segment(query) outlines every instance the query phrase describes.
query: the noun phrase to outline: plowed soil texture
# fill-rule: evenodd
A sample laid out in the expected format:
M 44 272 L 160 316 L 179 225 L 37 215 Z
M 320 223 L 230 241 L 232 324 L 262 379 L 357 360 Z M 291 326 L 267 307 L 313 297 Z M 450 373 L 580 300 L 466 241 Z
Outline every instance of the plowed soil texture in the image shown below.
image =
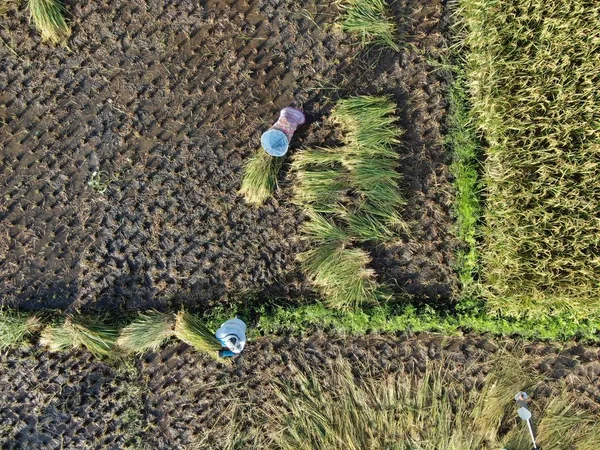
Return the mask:
M 404 214 L 414 230 L 384 249 L 373 249 L 374 265 L 383 281 L 420 298 L 451 302 L 456 286 L 451 260 L 456 243 L 451 234 L 451 191 L 447 157 L 442 148 L 446 80 L 431 64 L 445 47 L 443 7 L 439 0 L 394 3 L 393 10 L 403 50 L 364 49 L 335 25 L 341 12 L 330 2 L 279 0 L 199 1 L 195 0 L 84 2 L 66 0 L 73 30 L 67 48 L 45 46 L 29 23 L 26 9 L 10 9 L 0 28 L 0 268 L 0 295 L 2 303 L 27 309 L 52 308 L 71 310 L 168 308 L 174 302 L 200 307 L 236 301 L 241 293 L 252 292 L 293 299 L 310 292 L 297 266 L 296 256 L 304 248 L 297 232 L 304 215 L 290 203 L 291 181 L 284 166 L 276 194 L 261 209 L 248 206 L 238 194 L 244 162 L 260 147 L 260 134 L 277 119 L 279 109 L 292 104 L 305 110 L 309 123 L 299 131 L 290 153 L 299 147 L 337 144 L 335 130 L 324 120 L 337 99 L 358 94 L 390 95 L 399 104 L 399 126 L 406 130 L 399 150 L 404 181 L 399 186 L 409 201 Z
M 0 447 L 7 449 L 228 449 L 227 439 L 233 435 L 239 442 L 237 448 L 253 448 L 244 444 L 244 438 L 251 429 L 259 428 L 256 412 L 278 400 L 272 382 L 292 383 L 295 375 L 309 366 L 325 386 L 328 369 L 336 358 L 345 359 L 360 378 L 389 375 L 404 377 L 422 374 L 428 364 L 443 369 L 467 391 L 481 389 L 482 382 L 499 354 L 508 351 L 545 380 L 530 395 L 534 404 L 547 400 L 566 382 L 574 403 L 589 411 L 598 411 L 600 389 L 597 381 L 600 376 L 599 348 L 579 345 L 556 346 L 478 337 L 446 338 L 425 334 L 414 336 L 375 336 L 347 338 L 316 334 L 303 339 L 287 338 L 263 338 L 250 343 L 239 357 L 227 364 L 196 353 L 184 344 L 169 343 L 159 352 L 146 355 L 143 359 L 109 362 L 98 361 L 85 352 L 52 355 L 36 347 L 6 353 L 0 360 Z M 230 432 L 235 423 L 238 432 Z

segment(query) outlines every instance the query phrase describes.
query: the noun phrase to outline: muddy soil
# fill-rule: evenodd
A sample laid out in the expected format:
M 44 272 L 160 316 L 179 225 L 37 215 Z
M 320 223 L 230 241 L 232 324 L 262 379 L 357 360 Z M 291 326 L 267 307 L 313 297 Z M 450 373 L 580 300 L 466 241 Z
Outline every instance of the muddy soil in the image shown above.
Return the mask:
M 66 1 L 74 26 L 68 48 L 51 48 L 40 43 L 23 10 L 10 10 L 0 30 L 0 121 L 0 296 L 5 304 L 29 309 L 56 308 L 75 310 L 90 308 L 129 309 L 166 308 L 173 302 L 198 306 L 235 301 L 240 293 L 261 291 L 266 295 L 296 299 L 309 289 L 297 267 L 296 254 L 303 249 L 297 232 L 303 216 L 290 202 L 291 186 L 284 169 L 278 191 L 261 209 L 250 208 L 238 194 L 244 161 L 257 149 L 261 132 L 275 120 L 280 108 L 290 104 L 304 108 L 310 123 L 301 131 L 295 147 L 335 143 L 335 133 L 323 120 L 337 98 L 355 94 L 389 94 L 397 101 L 405 134 L 402 146 L 404 183 L 400 187 L 408 199 L 406 218 L 414 223 L 414 232 L 385 249 L 374 249 L 374 265 L 383 280 L 420 298 L 450 302 L 457 286 L 451 260 L 456 243 L 451 235 L 451 195 L 446 155 L 442 148 L 445 79 L 427 63 L 444 47 L 442 9 L 439 0 L 395 3 L 394 11 L 405 47 L 401 52 L 362 50 L 333 24 L 339 12 L 328 2 L 281 0 L 194 1 L 190 0 L 89 2 Z
M 334 358 L 341 357 L 364 376 L 378 377 L 384 374 L 403 376 L 422 372 L 427 364 L 443 365 L 467 390 L 479 388 L 499 351 L 511 350 L 547 378 L 532 395 L 534 403 L 552 395 L 563 381 L 567 383 L 575 401 L 588 409 L 597 411 L 600 406 L 600 352 L 598 348 L 579 345 L 559 346 L 480 337 L 444 338 L 435 335 L 343 337 L 315 334 L 300 340 L 293 338 L 262 338 L 250 343 L 242 355 L 230 364 L 224 364 L 198 354 L 184 344 L 168 343 L 159 353 L 146 355 L 142 360 L 115 363 L 98 361 L 85 352 L 49 355 L 36 348 L 9 352 L 0 358 L 0 447 L 10 449 L 109 449 L 124 448 L 147 449 L 221 449 L 235 410 L 243 413 L 235 417 L 242 431 L 256 426 L 253 413 L 266 403 L 276 402 L 270 382 L 292 380 L 293 366 L 303 361 L 319 373 L 325 373 Z

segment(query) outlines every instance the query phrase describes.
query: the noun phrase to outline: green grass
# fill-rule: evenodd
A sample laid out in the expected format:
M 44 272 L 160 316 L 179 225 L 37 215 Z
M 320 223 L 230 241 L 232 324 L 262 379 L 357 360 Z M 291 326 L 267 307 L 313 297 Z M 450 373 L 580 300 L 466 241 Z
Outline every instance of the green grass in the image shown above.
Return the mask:
M 163 343 L 171 337 L 174 333 L 174 318 L 172 314 L 167 314 L 154 311 L 144 313 L 140 313 L 138 317 L 120 331 L 117 345 L 125 351 L 135 353 L 143 353 L 147 351 L 157 351 Z
M 256 335 L 289 334 L 301 334 L 321 330 L 346 335 L 361 335 L 369 333 L 430 332 L 438 332 L 447 335 L 461 335 L 465 333 L 487 333 L 497 336 L 519 337 L 530 340 L 565 341 L 576 339 L 583 342 L 596 343 L 600 342 L 600 319 L 587 320 L 576 323 L 565 317 L 558 316 L 527 319 L 493 317 L 483 313 L 470 312 L 466 314 L 446 313 L 438 312 L 429 307 L 417 307 L 395 303 L 366 309 L 345 310 L 341 311 L 329 308 L 321 304 L 304 305 L 293 309 L 286 307 L 278 307 L 273 311 L 261 314 L 256 325 L 251 332 Z
M 8 348 L 17 346 L 23 342 L 31 333 L 35 331 L 41 326 L 38 318 L 34 315 L 22 314 L 6 309 L 2 309 L 0 312 L 0 351 Z
M 58 44 L 65 45 L 71 34 L 71 30 L 64 17 L 66 10 L 63 4 L 60 0 L 28 0 L 28 4 L 31 20 L 36 28 L 40 31 L 43 42 L 49 42 L 52 44 Z
M 217 352 L 223 348 L 212 332 L 204 325 L 199 317 L 187 312 L 181 311 L 176 318 L 174 333 L 176 337 L 197 350 L 215 357 Z
M 517 0 L 510 2 L 461 0 L 457 17 L 465 29 L 466 67 L 465 76 L 476 123 L 487 143 L 483 181 L 485 185 L 484 240 L 481 250 L 481 271 L 487 290 L 488 304 L 492 312 L 517 317 L 539 317 L 557 314 L 570 314 L 573 320 L 600 316 L 600 187 L 598 150 L 600 146 L 598 86 L 600 82 L 600 3 L 593 1 L 548 2 L 540 0 Z
M 97 356 L 108 356 L 116 354 L 115 350 L 115 346 L 118 336 L 118 330 L 113 326 L 105 323 L 97 318 L 87 317 L 67 317 L 65 321 L 59 324 L 53 325 L 49 325 L 41 332 L 40 344 L 47 347 L 52 351 L 65 351 L 74 348 L 85 348 L 93 354 Z
M 464 89 L 464 80 L 461 73 L 455 73 L 455 80 L 448 92 L 448 101 L 449 105 L 448 124 L 449 129 L 445 142 L 446 147 L 452 154 L 453 160 L 450 168 L 454 176 L 455 202 L 456 234 L 462 244 L 457 253 L 457 270 L 461 285 L 461 295 L 460 308 L 470 307 L 474 303 L 480 308 L 479 265 L 478 240 L 480 236 L 478 231 L 481 214 L 480 193 L 482 188 L 480 181 L 480 165 L 479 160 L 481 149 L 475 133 L 473 121 L 469 114 L 467 94 Z
M 255 206 L 261 206 L 273 193 L 277 183 L 277 175 L 283 163 L 284 158 L 280 158 L 271 156 L 262 149 L 259 149 L 247 162 L 244 169 L 244 173 L 239 193 L 244 196 L 245 200 L 249 203 Z
M 400 46 L 397 40 L 398 29 L 393 17 L 385 0 L 338 0 L 337 2 L 342 10 L 342 17 L 341 26 L 344 31 L 357 36 L 360 40 L 362 45 L 379 45 L 388 47 L 395 51 L 400 51 Z

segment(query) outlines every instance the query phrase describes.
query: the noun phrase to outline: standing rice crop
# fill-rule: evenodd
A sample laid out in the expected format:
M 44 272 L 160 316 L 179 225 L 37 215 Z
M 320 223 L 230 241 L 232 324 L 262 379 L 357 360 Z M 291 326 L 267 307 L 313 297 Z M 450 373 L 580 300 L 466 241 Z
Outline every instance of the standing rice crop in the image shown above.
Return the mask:
M 541 0 L 481 1 L 461 0 L 456 14 L 463 29 L 466 58 L 465 74 L 477 127 L 487 143 L 483 177 L 485 201 L 481 269 L 490 308 L 493 312 L 515 317 L 568 316 L 569 320 L 598 317 L 600 313 L 600 170 L 600 99 L 597 92 L 600 81 L 600 3 L 592 0 L 549 2 Z
M 65 44 L 70 36 L 71 30 L 64 17 L 66 10 L 61 0 L 28 0 L 28 5 L 30 12 L 30 18 L 34 25 L 41 32 L 42 41 L 54 44 Z

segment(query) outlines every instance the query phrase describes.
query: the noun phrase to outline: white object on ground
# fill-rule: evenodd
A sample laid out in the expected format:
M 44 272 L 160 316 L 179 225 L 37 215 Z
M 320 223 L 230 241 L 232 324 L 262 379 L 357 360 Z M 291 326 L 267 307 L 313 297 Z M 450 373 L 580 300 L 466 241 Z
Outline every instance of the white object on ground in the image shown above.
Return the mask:
M 532 440 L 533 445 L 535 450 L 538 448 L 536 443 L 531 421 L 532 414 L 527 407 L 527 402 L 528 396 L 526 392 L 519 392 L 515 395 L 515 399 L 518 405 L 521 406 L 517 411 L 519 417 L 527 423 L 529 432 Z
M 225 347 L 235 354 L 239 354 L 244 349 L 246 341 L 246 324 L 241 319 L 237 318 L 226 320 L 215 333 L 215 336 L 221 343 Z

